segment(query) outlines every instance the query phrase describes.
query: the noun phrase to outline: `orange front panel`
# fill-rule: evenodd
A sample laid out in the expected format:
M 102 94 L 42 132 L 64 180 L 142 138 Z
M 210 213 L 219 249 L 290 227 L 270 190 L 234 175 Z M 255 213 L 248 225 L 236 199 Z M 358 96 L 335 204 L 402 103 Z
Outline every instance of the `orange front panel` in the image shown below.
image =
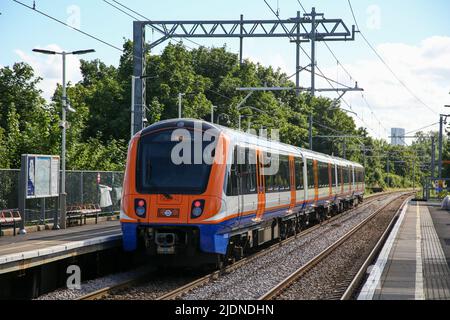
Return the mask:
M 136 177 L 137 145 L 140 137 L 136 136 L 131 142 L 128 154 L 128 160 L 124 178 L 122 208 L 124 212 L 129 218 L 137 220 L 138 222 L 153 223 L 173 223 L 184 224 L 192 222 L 198 223 L 210 218 L 218 213 L 222 204 L 222 192 L 226 170 L 227 156 L 229 145 L 229 138 L 223 134 L 220 134 L 216 148 L 215 158 L 211 168 L 210 174 L 206 190 L 203 194 L 195 195 L 190 195 L 174 194 L 167 197 L 161 194 L 139 194 L 136 190 Z M 202 199 L 205 200 L 203 214 L 198 218 L 191 218 L 190 213 L 193 201 Z M 140 218 L 135 214 L 134 201 L 136 198 L 145 200 L 147 205 L 147 212 L 145 218 Z M 172 210 L 177 213 L 168 217 L 163 214 L 167 210 Z M 129 219 L 122 219 L 122 221 L 128 221 Z

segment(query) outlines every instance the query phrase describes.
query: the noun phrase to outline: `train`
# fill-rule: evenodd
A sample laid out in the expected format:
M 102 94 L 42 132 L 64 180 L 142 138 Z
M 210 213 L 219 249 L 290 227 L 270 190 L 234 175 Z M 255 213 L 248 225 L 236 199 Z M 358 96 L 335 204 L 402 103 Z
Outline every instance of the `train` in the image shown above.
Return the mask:
M 123 236 L 123 249 L 130 252 L 143 250 L 149 255 L 155 257 L 170 257 L 179 261 L 227 261 L 241 258 L 250 250 L 276 240 L 281 240 L 299 232 L 312 224 L 319 223 L 362 202 L 365 189 L 363 166 L 354 162 L 283 143 L 261 136 L 236 130 L 201 120 L 180 118 L 161 121 L 148 126 L 136 134 L 129 142 L 120 213 L 120 219 Z

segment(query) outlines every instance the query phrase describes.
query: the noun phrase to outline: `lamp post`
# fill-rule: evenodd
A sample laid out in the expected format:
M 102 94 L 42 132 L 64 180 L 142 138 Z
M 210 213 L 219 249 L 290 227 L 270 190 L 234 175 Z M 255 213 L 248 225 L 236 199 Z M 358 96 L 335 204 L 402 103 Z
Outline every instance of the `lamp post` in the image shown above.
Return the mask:
M 211 123 L 214 123 L 214 109 L 218 107 L 213 105 L 211 107 Z
M 179 93 L 178 96 L 178 118 L 181 118 L 182 116 L 182 96 L 186 95 L 184 94 L 186 93 Z
M 60 229 L 58 218 L 62 219 L 61 220 L 61 226 L 64 230 L 66 227 L 66 194 L 65 185 L 66 165 L 65 161 L 66 149 L 66 131 L 67 127 L 66 118 L 66 112 L 69 111 L 67 102 L 66 85 L 66 74 L 65 70 L 66 66 L 66 55 L 79 55 L 96 52 L 94 49 L 83 50 L 79 50 L 71 52 L 64 52 L 66 51 L 59 52 L 47 50 L 39 49 L 32 49 L 33 52 L 51 55 L 62 55 L 62 78 L 62 120 L 60 126 L 62 129 L 62 139 L 61 162 L 61 179 L 59 199 L 59 204 L 60 218 L 56 213 L 54 220 L 53 229 L 55 230 Z

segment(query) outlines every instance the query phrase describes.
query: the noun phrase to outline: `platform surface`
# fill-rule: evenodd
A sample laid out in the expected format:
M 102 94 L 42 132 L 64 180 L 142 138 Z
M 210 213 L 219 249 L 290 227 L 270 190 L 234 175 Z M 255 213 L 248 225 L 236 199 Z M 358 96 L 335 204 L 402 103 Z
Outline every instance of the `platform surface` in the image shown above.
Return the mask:
M 24 261 L 28 267 L 30 267 L 50 262 L 79 254 L 90 252 L 113 246 L 117 246 L 121 237 L 121 230 L 119 221 L 109 221 L 96 224 L 73 227 L 62 230 L 49 230 L 22 235 L 12 236 L 0 237 L 0 273 L 15 271 L 20 263 L 22 268 L 24 268 Z
M 437 206 L 430 206 L 425 202 L 416 202 L 410 201 L 401 214 L 370 273 L 368 278 L 359 295 L 358 300 L 450 300 L 450 245 L 449 241 L 450 235 L 450 211 L 442 210 Z

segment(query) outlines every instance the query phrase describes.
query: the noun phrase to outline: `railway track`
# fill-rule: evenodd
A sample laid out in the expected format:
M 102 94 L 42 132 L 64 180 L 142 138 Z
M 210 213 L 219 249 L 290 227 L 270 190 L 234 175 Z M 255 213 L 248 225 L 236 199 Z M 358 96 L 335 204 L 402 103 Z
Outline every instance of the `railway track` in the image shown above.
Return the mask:
M 293 236 L 271 246 L 251 256 L 245 258 L 231 265 L 227 266 L 223 270 L 218 270 L 210 274 L 196 280 L 161 296 L 156 300 L 174 300 L 195 289 L 218 279 L 223 275 L 230 273 L 253 261 L 258 259 L 267 254 L 301 237 L 306 236 L 324 225 L 331 224 L 336 220 L 344 216 L 349 214 L 362 207 L 357 207 L 346 211 L 345 213 L 333 217 L 320 224 L 315 225 Z M 392 192 L 381 195 L 376 195 L 366 199 L 366 202 L 362 205 L 367 206 L 378 200 L 378 199 L 392 193 Z
M 405 204 L 411 197 L 410 195 L 400 197 L 400 198 L 393 202 L 385 204 L 353 228 L 334 243 L 286 278 L 261 297 L 260 300 L 282 299 L 295 297 L 294 293 L 285 294 L 290 289 L 317 266 L 325 261 L 328 257 L 345 243 L 349 241 L 360 231 L 382 212 L 389 207 L 397 204 L 401 200 L 401 204 L 394 215 L 389 222 L 388 227 L 384 230 L 383 234 L 373 249 L 356 274 L 349 274 L 344 272 L 337 285 L 333 285 L 333 292 L 328 294 L 325 298 L 345 300 L 351 299 L 365 275 L 367 268 L 374 259 L 381 248 L 391 229 L 395 223 L 399 213 Z
M 268 247 L 221 269 L 200 277 L 183 285 L 179 285 L 172 289 L 155 297 L 156 300 L 171 300 L 179 298 L 195 289 L 215 281 L 224 275 L 232 272 L 278 249 L 292 242 L 313 232 L 319 228 L 333 223 L 337 219 L 350 214 L 356 210 L 360 210 L 364 207 L 371 205 L 380 199 L 397 192 L 389 192 L 381 194 L 376 194 L 366 198 L 364 203 L 339 215 L 333 217 L 319 224 L 313 226 L 295 235 L 284 240 L 271 245 Z M 78 298 L 78 300 L 92 300 L 101 299 L 107 297 L 114 298 L 114 293 L 138 286 L 154 276 L 150 274 L 145 277 L 141 276 L 137 278 L 127 280 L 112 286 L 106 287 Z M 123 296 L 119 294 L 118 297 Z

